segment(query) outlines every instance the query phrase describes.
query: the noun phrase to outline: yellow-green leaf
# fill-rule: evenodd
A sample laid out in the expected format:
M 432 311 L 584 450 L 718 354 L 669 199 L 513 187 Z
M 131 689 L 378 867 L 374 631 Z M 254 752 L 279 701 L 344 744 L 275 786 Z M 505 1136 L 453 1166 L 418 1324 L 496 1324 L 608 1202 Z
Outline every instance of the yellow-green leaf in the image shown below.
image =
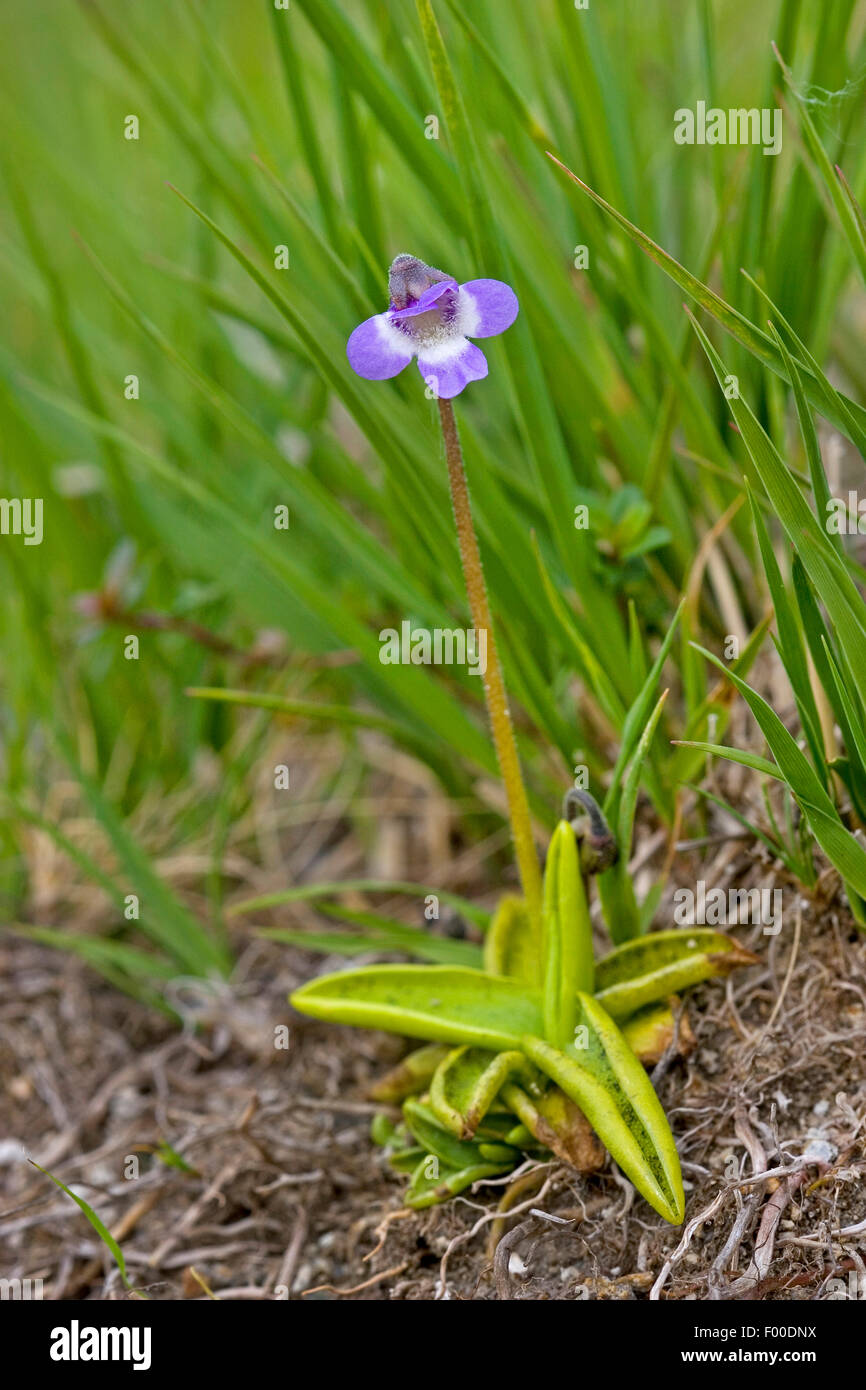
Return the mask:
M 671 994 L 709 978 L 726 974 L 738 966 L 754 964 L 758 958 L 728 935 L 706 928 L 685 928 L 656 933 L 624 943 L 596 964 L 596 997 L 612 1017 L 619 1020 L 628 1017 L 644 1005 L 668 998 Z
M 538 1037 L 524 1037 L 522 1047 L 527 1056 L 554 1081 L 579 1106 L 616 1162 L 652 1207 L 673 1224 L 681 1223 L 684 1213 L 684 1196 L 678 1155 L 667 1120 L 646 1073 L 609 1015 L 597 1001 L 582 992 L 579 996 L 577 1044 L 560 1051 Z
M 542 1032 L 541 999 L 522 984 L 467 968 L 444 966 L 381 965 L 322 976 L 305 984 L 290 996 L 290 1001 L 299 1012 L 328 1021 L 372 1028 L 429 1041 L 474 1044 L 494 1050 L 517 1048 L 522 1034 Z
M 578 990 L 591 990 L 593 978 L 592 934 L 585 892 L 579 866 L 577 843 L 573 829 L 567 821 L 561 820 L 554 832 L 549 845 L 544 880 L 543 932 L 544 972 L 543 996 L 544 1036 L 557 1047 L 563 1048 L 572 1040 Z
M 450 1131 L 443 1128 L 429 1106 L 415 1098 L 409 1098 L 403 1105 L 404 1120 L 418 1144 L 457 1170 L 479 1160 L 479 1148 L 474 1142 L 457 1138 Z
M 369 1089 L 371 1099 L 388 1104 L 398 1104 L 408 1096 L 421 1093 L 426 1090 L 437 1068 L 451 1052 L 445 1044 L 434 1043 L 414 1050 Z
M 404 1199 L 407 1206 L 417 1211 L 445 1201 L 482 1179 L 501 1175 L 508 1167 L 483 1160 L 459 1170 L 443 1163 L 434 1156 L 425 1154 L 414 1170 L 411 1182 Z
M 453 1050 L 437 1068 L 430 1087 L 429 1104 L 438 1121 L 460 1138 L 471 1139 L 504 1084 L 513 1077 L 521 1076 L 524 1085 L 532 1085 L 533 1071 L 520 1051 L 494 1052 L 477 1047 L 465 1046 Z
M 541 981 L 541 968 L 538 948 L 525 902 L 517 896 L 507 895 L 501 899 L 485 936 L 483 948 L 483 962 L 486 973 L 522 980 L 533 985 L 539 985 Z
M 634 1053 L 644 1065 L 653 1065 L 659 1061 L 677 1036 L 677 1055 L 686 1056 L 696 1044 L 686 1011 L 681 1009 L 678 1026 L 671 1005 L 666 1001 L 648 1005 L 622 1023 L 622 1034 Z

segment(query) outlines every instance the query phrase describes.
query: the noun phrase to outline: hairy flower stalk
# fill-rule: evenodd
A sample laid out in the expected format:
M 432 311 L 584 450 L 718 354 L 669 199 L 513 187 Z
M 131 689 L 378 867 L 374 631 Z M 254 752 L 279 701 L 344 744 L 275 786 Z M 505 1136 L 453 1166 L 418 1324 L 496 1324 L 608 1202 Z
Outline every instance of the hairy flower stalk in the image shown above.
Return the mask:
M 400 373 L 415 357 L 425 383 L 438 400 L 461 559 L 474 627 L 487 635 L 485 694 L 495 749 L 505 787 L 519 872 L 533 929 L 540 938 L 542 910 L 541 874 L 532 834 L 529 808 L 520 768 L 500 663 L 494 636 L 479 549 L 473 523 L 461 449 L 451 399 L 489 372 L 484 354 L 468 339 L 495 336 L 512 325 L 520 306 L 511 287 L 497 280 L 480 279 L 460 284 L 453 277 L 405 253 L 394 258 L 389 273 L 389 309 L 360 324 L 349 337 L 346 354 L 354 371 L 366 379 L 385 380 Z
M 440 398 L 438 403 L 444 441 L 450 489 L 463 571 L 474 627 L 487 633 L 487 669 L 484 681 L 485 696 L 496 753 L 506 791 L 512 833 L 519 872 L 531 920 L 540 932 L 542 901 L 541 874 L 532 834 L 529 806 L 521 773 L 502 672 L 492 625 L 487 591 L 473 519 L 457 426 L 451 401 Z

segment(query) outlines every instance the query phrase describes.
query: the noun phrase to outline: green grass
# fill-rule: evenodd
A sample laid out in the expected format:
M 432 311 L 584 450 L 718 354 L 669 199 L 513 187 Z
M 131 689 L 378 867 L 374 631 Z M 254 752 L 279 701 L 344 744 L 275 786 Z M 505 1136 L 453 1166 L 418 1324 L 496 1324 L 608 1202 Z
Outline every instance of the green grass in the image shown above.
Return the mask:
M 704 745 L 723 743 L 730 708 L 713 665 L 732 631 L 741 641 L 736 678 L 746 681 L 763 637 L 768 598 L 799 721 L 793 740 L 833 809 L 813 825 L 793 766 L 783 770 L 809 824 L 848 882 L 863 885 L 847 841 L 866 807 L 863 581 L 852 542 L 821 529 L 827 443 L 835 434 L 853 471 L 866 441 L 863 323 L 866 24 L 854 0 L 813 8 L 792 0 L 644 6 L 513 0 L 295 0 L 287 13 L 270 4 L 34 0 L 8 18 L 0 101 L 5 134 L 0 218 L 2 495 L 45 498 L 44 544 L 0 537 L 0 738 L 3 748 L 2 880 L 11 920 L 28 919 L 26 812 L 52 820 L 52 786 L 72 778 L 113 846 L 107 893 L 142 895 L 142 920 L 129 934 L 161 970 L 226 971 L 220 847 L 248 799 L 265 725 L 250 723 L 239 754 L 237 701 L 282 709 L 317 734 L 336 725 L 360 763 L 359 729 L 372 725 L 429 765 L 448 793 L 472 803 L 479 779 L 497 774 L 477 680 L 455 669 L 381 666 L 377 633 L 404 620 L 445 627 L 469 624 L 434 409 L 413 367 L 389 384 L 360 382 L 345 362 L 345 340 L 359 319 L 384 307 L 387 261 L 406 249 L 462 278 L 497 275 L 516 286 L 522 313 L 510 333 L 487 344 L 491 373 L 457 402 L 472 497 L 533 811 L 549 830 L 578 763 L 629 837 L 639 783 L 661 824 L 673 825 L 680 788 L 703 778 Z M 216 844 L 207 921 L 197 921 L 160 880 L 133 830 L 142 807 L 189 785 L 203 749 L 224 767 L 225 790 L 193 798 L 171 830 L 177 844 L 206 832 Z M 756 147 L 676 146 L 672 112 L 687 105 L 768 106 L 785 102 L 783 154 L 766 159 Z M 125 624 L 83 617 L 76 596 L 109 592 L 123 613 L 160 613 L 169 623 L 139 631 L 139 660 L 124 659 Z M 194 638 L 198 626 L 243 654 L 266 628 L 283 634 L 288 661 L 266 674 Z M 619 784 L 664 688 L 670 689 L 629 781 Z M 689 597 L 661 669 L 646 681 L 684 595 Z M 621 883 L 619 908 L 644 925 L 652 906 L 631 903 Z M 730 508 L 708 566 L 700 543 Z M 128 955 L 115 978 L 151 988 Z M 486 806 L 464 832 L 481 836 L 498 818 Z M 839 733 L 830 749 L 818 713 L 828 702 Z M 717 374 L 738 378 L 737 402 L 718 389 Z M 809 879 L 808 852 L 792 842 L 793 861 Z M 290 529 L 274 529 L 274 507 L 290 507 Z M 351 650 L 359 660 L 334 667 L 320 658 Z M 139 117 L 139 140 L 123 139 L 126 116 Z M 574 269 L 575 247 L 587 246 L 589 269 Z M 280 245 L 289 247 L 290 270 L 273 267 Z M 573 525 L 579 505 L 589 506 L 589 530 Z

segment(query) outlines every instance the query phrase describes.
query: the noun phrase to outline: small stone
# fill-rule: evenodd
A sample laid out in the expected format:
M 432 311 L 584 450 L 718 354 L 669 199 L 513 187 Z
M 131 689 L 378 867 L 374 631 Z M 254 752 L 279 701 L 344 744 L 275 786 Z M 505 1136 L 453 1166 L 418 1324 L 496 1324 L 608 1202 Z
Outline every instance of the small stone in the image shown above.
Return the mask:
M 803 1157 L 821 1163 L 832 1163 L 838 1154 L 837 1146 L 823 1138 L 813 1138 L 809 1142 Z

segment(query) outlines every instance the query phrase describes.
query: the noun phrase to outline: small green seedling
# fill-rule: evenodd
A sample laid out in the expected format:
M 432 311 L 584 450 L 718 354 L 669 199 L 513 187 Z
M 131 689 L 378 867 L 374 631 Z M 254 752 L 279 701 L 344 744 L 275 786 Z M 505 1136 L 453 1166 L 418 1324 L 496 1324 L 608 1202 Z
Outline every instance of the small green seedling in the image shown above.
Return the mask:
M 405 1059 L 373 1092 L 377 1099 L 402 1106 L 403 1124 L 396 1126 L 377 1116 L 373 1137 L 387 1147 L 393 1167 L 411 1175 L 406 1204 L 417 1209 L 440 1202 L 481 1180 L 506 1175 L 526 1156 L 553 1153 L 583 1172 L 600 1166 L 600 1141 L 651 1206 L 672 1224 L 683 1221 L 684 1199 L 679 1161 L 670 1128 L 640 1058 L 658 1055 L 658 1038 L 672 1034 L 671 996 L 677 991 L 756 959 L 727 935 L 706 929 L 668 931 L 637 937 L 595 963 L 588 900 L 589 876 L 614 864 L 616 845 L 596 804 L 584 792 L 577 806 L 572 796 L 549 844 L 543 887 L 542 927 L 539 939 L 522 898 L 504 897 L 485 937 L 483 969 L 449 965 L 379 965 L 321 976 L 294 992 L 290 1001 L 300 1012 L 328 1021 L 378 1029 L 421 1040 L 425 1045 Z

